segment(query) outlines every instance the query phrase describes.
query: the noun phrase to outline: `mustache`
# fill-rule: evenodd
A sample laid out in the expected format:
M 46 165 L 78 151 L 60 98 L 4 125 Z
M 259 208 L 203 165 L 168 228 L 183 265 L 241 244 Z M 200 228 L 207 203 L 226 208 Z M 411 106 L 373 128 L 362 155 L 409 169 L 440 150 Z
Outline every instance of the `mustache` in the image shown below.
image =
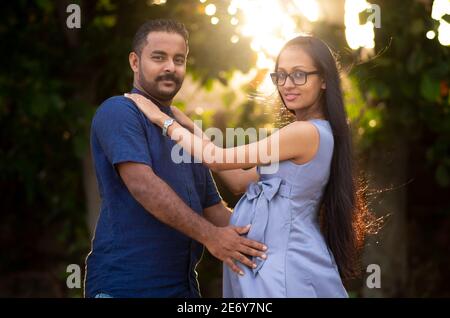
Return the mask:
M 176 83 L 177 85 L 180 84 L 181 80 L 178 78 L 172 73 L 168 73 L 163 75 L 158 76 L 155 80 L 158 81 L 172 81 Z

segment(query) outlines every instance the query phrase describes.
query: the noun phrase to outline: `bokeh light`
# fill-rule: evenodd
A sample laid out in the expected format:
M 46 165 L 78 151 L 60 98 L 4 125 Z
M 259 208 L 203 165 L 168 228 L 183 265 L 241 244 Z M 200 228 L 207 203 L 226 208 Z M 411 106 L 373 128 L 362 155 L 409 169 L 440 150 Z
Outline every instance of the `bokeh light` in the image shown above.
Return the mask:
M 438 39 L 441 44 L 445 46 L 450 46 L 450 24 L 442 18 L 446 15 L 450 15 L 450 0 L 435 0 L 433 3 L 431 17 L 435 20 L 439 21 L 438 34 Z
M 375 47 L 375 40 L 374 25 L 371 21 L 365 22 L 367 23 L 361 25 L 359 19 L 359 13 L 371 8 L 369 3 L 364 0 L 345 0 L 345 32 L 348 45 L 354 50 L 361 48 L 370 48 L 370 49 Z
M 216 12 L 217 9 L 215 5 L 213 4 L 208 4 L 205 8 L 205 14 L 211 16 L 213 16 Z

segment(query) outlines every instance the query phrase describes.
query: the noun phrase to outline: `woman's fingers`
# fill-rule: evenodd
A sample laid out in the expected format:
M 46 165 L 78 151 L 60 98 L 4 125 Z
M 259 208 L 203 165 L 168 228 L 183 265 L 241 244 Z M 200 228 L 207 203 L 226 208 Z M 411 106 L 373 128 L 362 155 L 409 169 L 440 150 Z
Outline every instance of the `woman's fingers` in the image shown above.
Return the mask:
M 136 98 L 136 96 L 134 96 L 138 94 L 133 94 L 125 93 L 124 96 L 131 99 L 135 100 Z
M 133 93 L 131 94 L 125 93 L 124 96 L 132 100 L 137 104 L 139 103 L 143 103 L 148 100 L 144 97 L 138 94 Z
M 139 106 L 139 102 L 140 102 L 138 97 L 134 95 L 138 95 L 136 94 L 131 94 L 125 93 L 124 96 L 132 100 L 133 101 Z

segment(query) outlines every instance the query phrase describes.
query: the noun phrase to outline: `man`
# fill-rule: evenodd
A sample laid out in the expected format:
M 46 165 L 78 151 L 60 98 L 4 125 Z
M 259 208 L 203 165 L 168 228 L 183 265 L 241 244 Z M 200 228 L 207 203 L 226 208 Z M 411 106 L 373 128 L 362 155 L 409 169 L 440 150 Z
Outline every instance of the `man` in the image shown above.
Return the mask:
M 122 96 L 115 96 L 105 101 L 98 109 L 92 123 L 91 144 L 102 204 L 91 252 L 86 259 L 87 267 L 85 297 L 200 297 L 195 268 L 203 251 L 203 245 L 215 256 L 237 273 L 242 271 L 234 262 L 238 261 L 250 267 L 254 265 L 247 256 L 262 256 L 265 246 L 241 236 L 250 229 L 227 226 L 231 212 L 223 205 L 209 171 L 203 165 L 196 163 L 175 163 L 171 158 L 172 148 L 175 144 L 160 128 L 149 122 L 132 101 Z M 183 25 L 172 20 L 151 20 L 141 26 L 135 36 L 129 60 L 134 76 L 133 91 L 153 100 L 166 114 L 173 117 L 170 107 L 172 100 L 182 85 L 186 69 L 186 60 L 188 52 L 188 34 Z

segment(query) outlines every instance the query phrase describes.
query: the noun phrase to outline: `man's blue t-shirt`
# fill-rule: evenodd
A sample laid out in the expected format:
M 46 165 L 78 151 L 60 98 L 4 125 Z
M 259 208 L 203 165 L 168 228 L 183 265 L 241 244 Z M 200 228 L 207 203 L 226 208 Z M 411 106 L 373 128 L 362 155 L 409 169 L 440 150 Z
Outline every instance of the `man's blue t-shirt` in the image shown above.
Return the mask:
M 195 268 L 203 252 L 203 246 L 175 229 L 162 223 L 140 205 L 130 193 L 117 172 L 116 165 L 125 162 L 135 162 L 150 166 L 158 177 L 165 181 L 192 210 L 199 214 L 206 208 L 219 203 L 221 200 L 209 170 L 199 163 L 174 162 L 171 158 L 172 147 L 176 144 L 167 136 L 163 136 L 159 127 L 151 123 L 130 99 L 120 96 L 115 96 L 105 101 L 96 112 L 91 126 L 91 146 L 102 203 L 91 251 L 86 260 L 87 267 L 85 293 L 86 297 L 93 297 L 99 293 L 106 293 L 114 297 L 199 297 L 199 291 Z M 173 117 L 169 107 L 160 106 L 161 110 Z M 143 94 L 135 89 L 131 92 Z

